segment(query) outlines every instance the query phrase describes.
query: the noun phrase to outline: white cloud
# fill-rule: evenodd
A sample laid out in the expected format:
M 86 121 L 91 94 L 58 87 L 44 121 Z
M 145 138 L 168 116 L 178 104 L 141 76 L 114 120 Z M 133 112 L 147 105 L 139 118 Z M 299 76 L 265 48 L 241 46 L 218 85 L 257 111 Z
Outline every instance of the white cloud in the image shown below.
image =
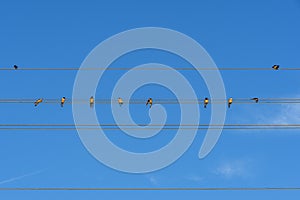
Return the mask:
M 227 178 L 241 177 L 244 178 L 250 176 L 251 172 L 250 173 L 250 168 L 248 167 L 250 162 L 245 160 L 238 160 L 234 161 L 229 161 L 223 162 L 212 172 L 216 175 L 221 176 Z

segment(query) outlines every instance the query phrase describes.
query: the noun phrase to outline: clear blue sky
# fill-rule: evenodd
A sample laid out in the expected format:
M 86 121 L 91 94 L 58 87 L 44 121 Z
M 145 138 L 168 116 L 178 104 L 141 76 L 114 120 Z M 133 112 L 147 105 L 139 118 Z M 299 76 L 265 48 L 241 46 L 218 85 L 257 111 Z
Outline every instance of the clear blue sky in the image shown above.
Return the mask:
M 236 0 L 224 1 L 156 1 L 65 1 L 17 1 L 13 0 L 0 2 L 0 67 L 10 67 L 17 63 L 20 67 L 79 67 L 84 59 L 92 49 L 102 41 L 115 34 L 129 29 L 148 26 L 155 26 L 173 29 L 188 35 L 193 38 L 205 48 L 219 67 L 268 67 L 278 63 L 282 67 L 300 67 L 299 53 L 300 39 L 300 0 L 240 1 Z M 213 151 L 203 160 L 197 159 L 198 151 L 203 139 L 204 131 L 199 131 L 194 142 L 188 151 L 172 165 L 162 170 L 152 173 L 135 175 L 118 172 L 105 166 L 92 157 L 81 143 L 76 131 L 2 131 L 0 133 L 0 187 L 300 187 L 300 163 L 299 159 L 300 137 L 299 131 L 233 131 L 225 130 Z M 0 191 L 0 199 L 92 199 L 96 198 L 115 199 L 150 199 L 167 197 L 173 199 L 187 198 L 192 199 L 298 199 L 300 192 L 266 191 L 268 192 L 242 191 L 171 192 L 167 191 L 151 192 L 128 192 L 52 191 L 24 192 Z M 76 75 L 76 71 L 0 71 L 0 98 L 60 98 L 64 96 L 71 98 L 74 79 Z M 257 97 L 300 97 L 299 73 L 295 71 L 222 71 L 227 95 L 238 98 Z M 62 110 L 59 105 L 41 104 L 36 108 L 31 104 L 0 104 L 0 123 L 73 123 L 71 105 L 66 105 Z M 233 105 L 227 114 L 226 123 L 300 123 L 300 107 L 291 105 Z M 150 62 L 164 63 L 177 68 L 187 63 L 175 56 L 157 51 L 147 50 L 126 55 L 115 62 L 114 65 L 128 67 Z M 114 142 L 131 151 L 144 151 L 153 150 L 165 144 L 170 138 L 163 135 L 144 141 L 124 137 L 116 130 L 116 136 L 109 136 Z M 123 72 L 110 71 L 106 73 L 104 78 L 98 87 L 96 98 L 110 98 L 111 90 Z M 174 98 L 173 94 L 162 88 L 151 84 L 140 89 L 133 96 L 137 98 Z M 199 85 L 196 91 L 199 99 L 209 95 L 204 83 L 191 72 L 182 72 L 193 85 Z M 140 123 L 149 123 L 148 110 L 142 105 L 133 105 L 132 112 L 133 118 Z M 97 113 L 107 123 L 112 123 L 112 116 L 108 105 L 97 106 Z M 167 105 L 166 110 L 171 113 L 168 122 L 176 124 L 178 107 Z M 201 124 L 209 120 L 209 110 L 201 110 Z

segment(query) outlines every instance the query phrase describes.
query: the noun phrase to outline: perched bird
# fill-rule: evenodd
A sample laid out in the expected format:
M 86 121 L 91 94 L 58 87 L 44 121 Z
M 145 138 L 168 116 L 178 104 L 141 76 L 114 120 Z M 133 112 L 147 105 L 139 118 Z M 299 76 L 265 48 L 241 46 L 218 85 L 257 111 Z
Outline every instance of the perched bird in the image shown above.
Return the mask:
M 63 97 L 61 99 L 61 107 L 63 107 L 66 99 L 67 98 Z
M 255 97 L 255 98 L 250 99 L 253 100 L 257 103 L 258 103 L 259 99 Z
M 89 100 L 90 104 L 91 109 L 94 105 L 94 97 L 92 95 Z
M 18 68 L 18 67 L 19 66 L 15 65 L 13 66 L 16 71 Z
M 119 97 L 118 100 L 118 102 L 120 106 L 123 105 L 123 99 Z
M 42 102 L 43 100 L 44 99 L 41 98 L 37 99 L 34 103 L 35 107 L 36 106 Z
M 229 109 L 233 101 L 233 98 L 230 97 L 228 100 L 228 107 Z
M 206 98 L 204 100 L 204 108 L 206 108 L 209 102 L 209 100 L 210 99 Z
M 146 107 L 149 103 L 151 109 L 153 102 L 152 98 L 150 98 L 147 100 Z
M 275 70 L 278 70 L 279 69 L 279 65 L 274 65 L 271 67 Z

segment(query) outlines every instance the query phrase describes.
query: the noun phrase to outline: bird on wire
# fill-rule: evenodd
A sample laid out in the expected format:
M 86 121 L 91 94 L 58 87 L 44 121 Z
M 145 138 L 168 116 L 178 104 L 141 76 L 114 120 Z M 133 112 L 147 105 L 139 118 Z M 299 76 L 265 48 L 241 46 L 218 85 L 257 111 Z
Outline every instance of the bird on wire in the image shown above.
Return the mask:
M 271 67 L 275 70 L 278 70 L 279 69 L 279 65 L 274 65 Z
M 118 101 L 119 105 L 122 106 L 123 104 L 124 103 L 122 98 L 120 97 L 119 96 Z
M 93 108 L 94 104 L 95 100 L 94 102 L 94 97 L 92 95 L 89 100 L 90 104 L 90 107 Z
M 204 108 L 206 108 L 209 102 L 209 99 L 206 97 L 204 100 Z
M 228 100 L 228 107 L 229 109 L 233 101 L 233 98 L 230 97 Z
M 67 98 L 63 97 L 61 99 L 61 107 L 63 107 L 66 99 Z
M 44 101 L 42 100 L 44 99 L 40 98 L 38 99 L 34 102 L 35 107 L 36 106 Z
M 153 102 L 152 98 L 149 98 L 146 103 L 146 107 L 149 103 L 151 109 Z
M 254 103 L 258 103 L 259 99 L 255 97 L 256 98 L 252 98 L 250 99 L 256 102 Z

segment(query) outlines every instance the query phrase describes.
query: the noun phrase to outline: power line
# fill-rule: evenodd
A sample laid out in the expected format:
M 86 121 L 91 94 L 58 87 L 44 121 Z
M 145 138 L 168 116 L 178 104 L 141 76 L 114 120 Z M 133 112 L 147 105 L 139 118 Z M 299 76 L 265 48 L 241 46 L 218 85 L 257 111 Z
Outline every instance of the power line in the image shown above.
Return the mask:
M 138 128 L 121 128 L 124 130 L 141 130 L 139 131 L 148 130 L 158 130 L 156 129 L 163 130 L 206 130 L 210 129 L 215 130 L 299 130 L 300 128 L 300 127 L 290 127 L 286 128 L 280 127 L 269 127 L 261 128 L 263 127 L 247 128 L 220 128 L 212 128 L 214 127 L 206 128 L 166 128 L 162 127 L 164 128 L 146 128 L 142 129 Z M 77 128 L 73 127 L 71 128 L 0 128 L 0 131 L 4 131 L 2 130 L 9 131 L 63 131 L 82 130 L 100 130 L 100 128 Z M 101 128 L 101 130 L 111 131 L 116 130 L 122 130 L 119 128 Z
M 177 129 L 186 130 L 202 130 L 213 129 L 220 130 L 218 129 L 227 130 L 300 130 L 300 124 L 223 124 L 225 125 L 213 124 L 209 125 L 209 124 L 165 124 L 141 124 L 137 125 L 133 124 L 98 124 L 100 125 L 94 124 L 79 124 L 75 126 L 75 124 L 0 124 L 0 130 L 6 130 L 15 131 L 24 130 L 37 131 L 35 130 L 44 131 L 48 130 L 55 131 L 82 130 L 122 130 L 158 130 L 156 129 L 163 130 L 179 130 Z
M 0 128 L 2 126 L 8 126 L 12 127 L 19 126 L 59 126 L 201 126 L 199 127 L 208 126 L 248 126 L 260 126 L 258 127 L 264 126 L 268 127 L 269 126 L 277 126 L 286 127 L 295 126 L 300 127 L 300 124 L 222 124 L 224 125 L 220 124 L 0 124 Z
M 155 67 L 151 68 L 139 67 L 141 68 L 123 67 L 114 67 L 106 68 L 102 67 L 94 68 L 89 68 L 67 67 L 19 67 L 18 69 L 10 68 L 0 68 L 1 71 L 17 71 L 21 70 L 26 71 L 77 71 L 81 70 L 92 71 L 98 70 L 102 71 L 106 70 L 113 71 L 119 71 L 140 70 L 144 70 L 148 71 L 157 70 L 163 71 L 170 70 L 189 71 L 198 70 L 209 70 L 216 71 L 214 70 L 231 71 L 273 71 L 275 70 L 269 67 L 221 67 L 217 68 L 205 67 L 183 67 L 163 68 Z M 288 71 L 300 70 L 300 68 L 296 67 L 283 68 L 285 67 L 279 69 L 281 72 L 281 70 Z
M 234 104 L 299 104 L 300 102 L 300 98 L 259 98 L 259 101 L 257 103 L 250 98 L 234 98 L 233 101 Z M 204 99 L 154 99 L 154 104 L 203 104 Z M 5 99 L 0 99 L 0 103 L 33 103 L 37 100 L 36 99 L 30 98 L 31 99 L 15 98 L 3 98 Z M 89 99 L 68 99 L 68 97 L 64 104 L 85 104 L 89 103 Z M 118 100 L 116 99 L 96 99 L 94 103 L 97 104 L 109 104 L 113 103 L 118 104 Z M 144 99 L 134 99 L 126 100 L 128 99 L 123 99 L 123 103 L 126 104 L 145 104 L 146 100 Z M 61 103 L 59 98 L 55 99 L 51 98 L 44 98 L 42 103 L 45 104 L 57 104 Z M 222 104 L 227 103 L 227 99 L 210 99 L 208 104 Z
M 43 187 L 28 187 L 26 188 L 17 187 L 13 188 L 0 188 L 0 191 L 300 191 L 300 187 L 172 187 L 146 188 L 148 187 L 142 188 L 131 188 L 127 187 L 123 188 L 119 187 L 119 188 L 97 187 Z

